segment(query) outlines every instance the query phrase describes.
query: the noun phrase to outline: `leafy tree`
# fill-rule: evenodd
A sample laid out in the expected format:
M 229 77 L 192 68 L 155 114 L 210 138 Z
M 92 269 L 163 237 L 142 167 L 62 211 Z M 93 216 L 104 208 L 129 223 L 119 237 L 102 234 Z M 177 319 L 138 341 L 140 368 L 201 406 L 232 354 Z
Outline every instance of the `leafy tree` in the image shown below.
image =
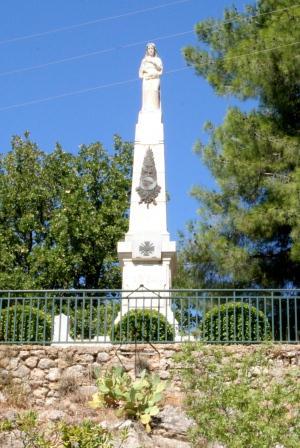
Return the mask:
M 50 155 L 44 152 L 30 140 L 27 132 L 25 138 L 13 137 L 11 151 L 0 158 L 0 288 L 75 288 L 120 287 L 120 273 L 117 261 L 116 245 L 127 229 L 132 156 L 132 146 L 115 136 L 113 154 L 108 154 L 99 142 L 86 146 L 82 145 L 77 155 L 64 152 L 59 144 Z
M 207 145 L 197 144 L 196 150 L 214 177 L 217 185 L 213 192 L 203 187 L 194 187 L 192 194 L 200 203 L 200 222 L 190 224 L 188 236 L 183 238 L 182 267 L 178 282 L 184 286 L 196 286 L 229 285 L 237 287 L 247 285 L 269 287 L 300 286 L 300 86 L 299 82 L 300 60 L 297 50 L 300 39 L 299 17 L 300 9 L 293 0 L 259 0 L 255 6 L 248 6 L 243 14 L 233 8 L 225 10 L 223 21 L 207 20 L 196 25 L 196 33 L 204 48 L 188 47 L 184 49 L 184 55 L 188 64 L 194 67 L 197 74 L 206 78 L 218 95 L 232 95 L 241 100 L 255 99 L 258 107 L 246 113 L 236 108 L 230 108 L 222 125 L 216 128 L 210 122 L 205 126 L 211 137 Z

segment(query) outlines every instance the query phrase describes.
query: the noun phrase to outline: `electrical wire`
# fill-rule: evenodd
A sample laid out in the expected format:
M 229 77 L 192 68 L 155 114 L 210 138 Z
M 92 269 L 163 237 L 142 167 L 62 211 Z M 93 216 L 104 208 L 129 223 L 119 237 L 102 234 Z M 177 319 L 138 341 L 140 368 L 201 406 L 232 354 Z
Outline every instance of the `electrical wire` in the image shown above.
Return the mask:
M 94 91 L 123 85 L 139 81 L 138 77 L 132 79 L 110 83 L 97 86 L 57 95 L 29 101 L 22 103 L 18 103 L 13 105 L 2 107 L 0 108 L 0 112 L 4 111 L 41 103 L 63 98 Z M 207 65 L 212 64 L 217 62 L 221 59 L 224 60 L 228 59 L 230 60 L 261 53 L 300 44 L 300 40 L 292 43 L 281 45 L 279 46 L 261 50 L 255 50 L 255 51 L 238 55 L 228 58 L 229 57 L 218 58 L 218 61 L 212 61 L 204 62 L 198 65 Z M 166 71 L 165 74 L 167 75 L 189 69 L 191 67 L 182 67 Z
M 124 49 L 144 44 L 149 41 L 140 41 L 132 43 L 105 49 L 99 50 L 92 52 L 74 56 L 62 59 L 51 61 L 50 62 L 33 66 L 8 71 L 4 72 L 0 72 L 0 76 L 4 76 L 14 74 L 22 73 L 38 69 L 46 68 L 46 67 L 76 60 L 79 60 L 84 58 L 98 55 L 118 50 L 119 49 Z M 149 39 L 150 40 L 157 41 L 168 39 L 188 34 L 192 34 L 194 31 L 187 31 L 163 36 L 159 36 L 155 38 Z
M 111 52 L 120 49 L 124 49 L 144 44 L 148 41 L 159 41 L 163 40 L 177 37 L 190 34 L 194 32 L 193 30 L 188 30 L 186 31 L 180 32 L 168 35 L 160 36 L 148 39 L 147 41 L 144 40 L 118 46 L 113 47 L 73 56 L 48 62 L 49 63 L 40 64 L 23 68 L 10 70 L 4 72 L 0 72 L 0 76 L 6 76 L 21 73 L 27 72 L 48 67 L 50 66 L 73 61 Z M 272 14 L 280 12 L 294 8 L 300 6 L 299 4 L 288 7 L 275 10 L 264 13 L 261 13 L 239 18 L 243 20 L 247 20 L 250 18 L 254 18 L 260 16 Z M 239 19 L 237 17 L 236 19 L 232 19 L 222 22 L 222 24 L 227 24 Z M 212 28 L 220 26 L 219 25 L 215 26 L 210 27 Z M 0 40 L 0 44 L 2 43 Z
M 99 23 L 131 16 L 156 10 L 166 7 L 173 6 L 177 4 L 187 3 L 192 0 L 177 0 L 175 1 L 143 9 L 133 11 L 122 14 L 111 16 L 101 18 L 64 27 L 54 29 L 38 33 L 27 35 L 22 36 L 0 41 L 0 45 L 3 44 L 9 43 L 26 40 L 47 35 L 79 28 Z

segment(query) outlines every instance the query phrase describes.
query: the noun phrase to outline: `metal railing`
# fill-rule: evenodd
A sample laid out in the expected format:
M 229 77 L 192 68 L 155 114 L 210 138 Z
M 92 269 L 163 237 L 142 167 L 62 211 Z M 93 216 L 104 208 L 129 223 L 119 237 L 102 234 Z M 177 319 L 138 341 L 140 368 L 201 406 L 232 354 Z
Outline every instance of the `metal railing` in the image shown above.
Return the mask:
M 121 343 L 163 343 L 200 340 L 210 343 L 259 343 L 265 341 L 285 343 L 300 343 L 300 290 L 290 289 L 282 290 L 219 290 L 215 289 L 205 290 L 188 290 L 150 291 L 143 288 L 135 291 L 109 290 L 0 290 L 0 344 L 62 344 Z

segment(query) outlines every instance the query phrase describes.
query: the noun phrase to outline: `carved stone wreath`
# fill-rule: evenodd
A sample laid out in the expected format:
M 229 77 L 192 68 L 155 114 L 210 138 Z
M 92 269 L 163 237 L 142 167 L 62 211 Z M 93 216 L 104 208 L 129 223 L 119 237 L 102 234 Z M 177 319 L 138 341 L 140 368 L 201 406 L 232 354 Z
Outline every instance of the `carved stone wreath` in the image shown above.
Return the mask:
M 141 199 L 139 203 L 143 203 L 147 204 L 147 209 L 150 203 L 156 204 L 155 200 L 162 188 L 157 184 L 157 173 L 154 160 L 153 153 L 150 147 L 149 147 L 144 158 L 140 180 L 140 184 L 136 189 Z
M 154 251 L 155 247 L 152 242 L 148 241 L 146 241 L 139 245 L 139 250 L 142 255 L 147 256 L 151 255 Z

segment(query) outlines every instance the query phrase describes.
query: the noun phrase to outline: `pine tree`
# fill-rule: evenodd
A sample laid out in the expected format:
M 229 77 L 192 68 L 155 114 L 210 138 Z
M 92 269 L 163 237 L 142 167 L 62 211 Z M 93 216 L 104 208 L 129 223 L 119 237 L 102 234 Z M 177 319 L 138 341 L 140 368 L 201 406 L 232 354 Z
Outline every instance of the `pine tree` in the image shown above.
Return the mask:
M 238 286 L 283 287 L 291 285 L 300 287 L 300 55 L 300 7 L 292 0 L 259 0 L 256 6 L 248 6 L 245 13 L 238 13 L 235 8 L 227 9 L 222 21 L 208 20 L 196 24 L 196 32 L 200 42 L 205 43 L 205 49 L 190 47 L 184 48 L 184 55 L 188 64 L 194 67 L 197 74 L 206 78 L 218 95 L 232 95 L 241 100 L 255 99 L 258 107 L 247 113 L 235 108 L 229 109 L 223 124 L 216 128 L 210 122 L 205 126 L 211 136 L 208 145 L 197 144 L 196 150 L 214 177 L 218 186 L 214 191 L 199 186 L 194 188 L 192 193 L 199 201 L 200 220 L 191 224 L 189 233 L 183 242 L 181 274 L 178 278 L 178 285 L 201 286 L 225 285 Z

